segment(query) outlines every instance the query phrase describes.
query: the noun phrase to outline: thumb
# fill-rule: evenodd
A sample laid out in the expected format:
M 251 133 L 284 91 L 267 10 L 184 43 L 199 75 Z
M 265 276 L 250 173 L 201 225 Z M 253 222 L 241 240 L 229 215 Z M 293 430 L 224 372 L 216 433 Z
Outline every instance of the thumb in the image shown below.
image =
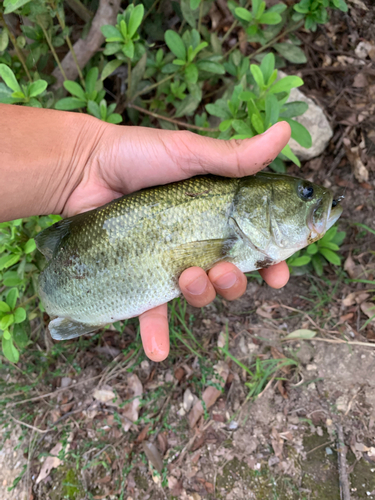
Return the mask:
M 290 137 L 290 125 L 285 122 L 279 122 L 262 134 L 249 139 L 239 140 L 220 140 L 202 136 L 186 131 L 170 131 L 139 127 L 130 127 L 112 126 L 104 139 L 106 146 L 100 150 L 106 155 L 110 152 L 109 158 L 101 158 L 100 163 L 106 171 L 106 182 L 117 191 L 128 193 L 145 187 L 177 181 L 197 175 L 209 173 L 229 177 L 240 177 L 253 174 L 270 164 L 287 143 Z

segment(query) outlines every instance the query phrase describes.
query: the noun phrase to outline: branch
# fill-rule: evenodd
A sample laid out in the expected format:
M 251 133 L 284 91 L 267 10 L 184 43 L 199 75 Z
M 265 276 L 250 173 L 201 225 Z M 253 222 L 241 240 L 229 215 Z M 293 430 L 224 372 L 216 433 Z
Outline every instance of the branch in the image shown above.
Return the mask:
M 337 426 L 337 441 L 338 463 L 339 474 L 340 492 L 340 496 L 341 500 L 350 500 L 350 489 L 346 457 L 346 452 L 347 450 L 344 441 L 344 435 L 342 427 L 339 423 Z
M 141 113 L 154 117 L 154 118 L 163 120 L 177 125 L 181 127 L 189 128 L 195 130 L 209 132 L 217 132 L 220 130 L 217 128 L 206 128 L 180 121 L 152 112 L 131 103 L 128 103 L 127 107 L 136 109 Z
M 117 14 L 119 10 L 120 0 L 100 0 L 99 7 L 92 22 L 91 28 L 85 40 L 81 39 L 76 42 L 73 47 L 79 67 L 83 68 L 98 50 L 104 41 L 104 37 L 100 29 L 103 25 L 115 23 Z M 69 52 L 64 58 L 61 63 L 63 69 L 66 75 L 68 80 L 75 80 L 78 75 L 78 70 L 71 52 Z M 55 89 L 61 86 L 64 80 L 61 73 L 58 68 L 55 68 L 52 74 L 57 80 L 53 87 Z

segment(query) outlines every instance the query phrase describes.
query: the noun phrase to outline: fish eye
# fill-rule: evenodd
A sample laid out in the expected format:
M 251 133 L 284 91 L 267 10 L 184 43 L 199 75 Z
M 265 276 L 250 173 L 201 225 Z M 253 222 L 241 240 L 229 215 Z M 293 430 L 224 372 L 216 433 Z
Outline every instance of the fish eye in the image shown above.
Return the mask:
M 298 187 L 298 193 L 299 197 L 304 201 L 308 201 L 311 200 L 314 196 L 314 189 L 310 184 L 306 183 L 300 183 Z
M 334 199 L 333 198 L 332 204 L 332 208 L 336 207 L 338 203 L 338 201 Z

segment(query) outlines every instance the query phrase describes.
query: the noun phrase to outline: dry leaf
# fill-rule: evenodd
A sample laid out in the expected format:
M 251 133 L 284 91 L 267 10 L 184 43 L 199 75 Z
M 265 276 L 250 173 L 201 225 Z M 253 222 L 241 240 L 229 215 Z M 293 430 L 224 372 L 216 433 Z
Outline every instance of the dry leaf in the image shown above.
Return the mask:
M 100 389 L 96 389 L 94 392 L 93 397 L 97 400 L 104 404 L 112 401 L 112 400 L 116 398 L 116 395 L 110 386 L 106 385 L 105 385 Z
M 128 379 L 128 389 L 130 393 L 128 399 L 133 398 L 132 401 L 124 406 L 121 412 L 121 416 L 125 417 L 125 421 L 123 424 L 123 429 L 127 432 L 131 426 L 131 422 L 135 422 L 138 418 L 138 409 L 140 405 L 140 397 L 143 392 L 143 388 L 142 384 L 136 374 L 131 374 Z
M 145 454 L 149 461 L 158 472 L 161 473 L 163 468 L 163 460 L 159 452 L 154 444 L 150 442 L 146 441 L 145 440 L 142 444 L 143 450 Z
M 166 434 L 166 432 L 162 432 L 158 434 L 157 439 L 158 444 L 160 452 L 164 456 L 165 453 L 168 448 L 168 442 Z
M 39 484 L 43 480 L 50 474 L 51 470 L 58 467 L 62 462 L 57 456 L 59 454 L 63 447 L 62 443 L 59 442 L 54 446 L 50 452 L 50 456 L 47 457 L 42 466 L 38 477 L 35 484 Z
M 369 179 L 369 173 L 367 169 L 363 163 L 360 157 L 359 147 L 357 146 L 350 148 L 345 146 L 346 155 L 350 163 L 355 177 L 359 183 L 367 182 Z
M 298 329 L 293 332 L 289 333 L 285 338 L 284 336 L 284 340 L 297 339 L 311 339 L 315 337 L 316 336 L 316 332 L 308 329 Z
M 202 395 L 202 398 L 207 408 L 210 408 L 216 401 L 222 393 L 216 387 L 210 386 L 205 389 Z M 227 364 L 223 362 L 219 362 L 215 367 L 215 371 L 217 372 L 218 376 L 214 378 L 213 382 L 223 387 L 225 384 L 229 374 L 229 368 Z M 190 427 L 194 427 L 204 411 L 201 401 L 198 401 L 194 406 L 189 414 L 188 418 Z
M 349 307 L 355 304 L 360 304 L 366 300 L 370 295 L 368 293 L 361 291 L 357 292 L 353 292 L 343 299 L 342 303 L 345 307 Z
M 370 302 L 363 302 L 360 307 L 363 313 L 369 318 L 373 318 L 373 320 L 371 321 L 375 322 L 375 304 Z
M 349 255 L 344 264 L 344 269 L 349 275 L 351 279 L 356 279 L 362 274 L 362 270 L 360 266 L 356 265 L 351 255 Z
M 286 356 L 276 348 L 273 346 L 271 346 L 271 353 L 274 359 L 286 359 Z M 280 369 L 283 373 L 288 374 L 290 373 L 290 367 L 291 366 L 288 365 L 280 367 Z
M 353 83 L 353 87 L 359 88 L 363 88 L 368 86 L 368 82 L 366 77 L 364 73 L 357 73 L 357 74 L 354 79 Z
M 142 430 L 139 434 L 136 439 L 136 442 L 139 443 L 145 440 L 146 437 L 148 433 L 149 427 L 150 429 L 150 424 L 147 424 Z

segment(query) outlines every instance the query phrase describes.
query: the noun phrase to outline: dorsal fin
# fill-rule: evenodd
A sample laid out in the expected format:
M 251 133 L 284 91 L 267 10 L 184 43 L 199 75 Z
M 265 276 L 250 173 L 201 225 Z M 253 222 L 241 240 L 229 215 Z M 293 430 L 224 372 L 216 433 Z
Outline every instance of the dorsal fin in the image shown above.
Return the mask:
M 52 259 L 56 252 L 63 238 L 69 233 L 70 229 L 71 219 L 66 219 L 58 222 L 46 229 L 39 233 L 35 238 L 36 245 L 39 250 L 48 260 Z

